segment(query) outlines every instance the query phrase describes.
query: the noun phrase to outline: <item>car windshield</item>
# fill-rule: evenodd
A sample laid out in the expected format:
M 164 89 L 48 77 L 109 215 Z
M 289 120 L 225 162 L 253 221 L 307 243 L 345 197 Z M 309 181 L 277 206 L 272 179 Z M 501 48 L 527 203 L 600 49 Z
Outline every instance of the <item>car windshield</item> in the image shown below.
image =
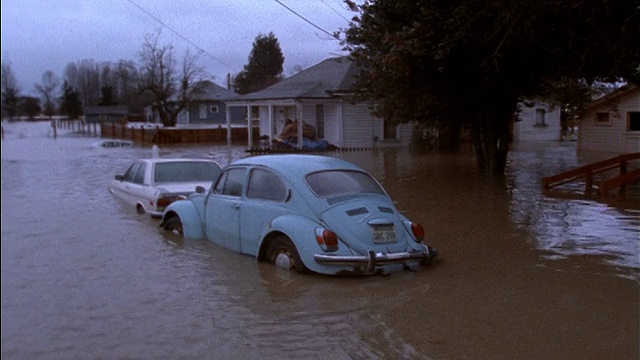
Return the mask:
M 330 198 L 361 193 L 371 193 L 384 194 L 384 190 L 380 186 L 370 175 L 359 171 L 333 170 L 331 171 L 325 171 L 309 174 L 306 178 L 307 183 L 315 194 L 321 198 Z
M 154 179 L 154 183 L 196 182 L 213 181 L 221 171 L 218 165 L 214 163 L 200 162 L 165 162 L 155 164 Z

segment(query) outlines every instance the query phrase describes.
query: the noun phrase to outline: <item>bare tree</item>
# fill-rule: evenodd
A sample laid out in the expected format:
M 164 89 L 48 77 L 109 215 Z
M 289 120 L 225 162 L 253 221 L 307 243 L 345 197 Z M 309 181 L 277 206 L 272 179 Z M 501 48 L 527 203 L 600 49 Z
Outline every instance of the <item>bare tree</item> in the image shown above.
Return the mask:
M 140 71 L 140 92 L 150 92 L 153 97 L 153 107 L 160 117 L 164 126 L 176 126 L 178 113 L 187 107 L 190 100 L 204 91 L 203 69 L 197 65 L 198 55 L 192 55 L 186 51 L 181 64 L 177 63 L 174 53 L 174 48 L 170 45 L 164 45 L 159 42 L 160 32 L 146 36 L 140 55 L 142 63 Z
M 10 120 L 17 115 L 20 101 L 20 89 L 11 67 L 11 62 L 6 59 L 2 61 L 1 74 L 2 118 L 8 117 Z
M 56 97 L 57 88 L 60 86 L 60 82 L 56 75 L 52 71 L 48 70 L 42 75 L 42 84 L 35 84 L 35 88 L 38 93 L 42 96 L 42 100 L 44 112 L 45 115 L 52 117 L 55 113 L 56 108 L 54 100 Z

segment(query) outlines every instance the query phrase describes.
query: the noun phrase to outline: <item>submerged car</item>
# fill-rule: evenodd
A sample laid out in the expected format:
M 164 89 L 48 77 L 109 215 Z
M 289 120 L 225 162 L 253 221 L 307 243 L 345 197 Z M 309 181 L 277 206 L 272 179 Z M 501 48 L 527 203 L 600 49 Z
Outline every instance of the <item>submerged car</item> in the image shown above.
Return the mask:
M 115 176 L 109 186 L 109 191 L 117 197 L 134 206 L 139 214 L 149 213 L 152 218 L 161 218 L 166 207 L 174 201 L 185 198 L 190 194 L 195 192 L 197 187 L 210 187 L 215 179 L 221 174 L 221 168 L 215 161 L 203 159 L 185 159 L 151 158 L 137 160 L 131 164 L 124 174 Z
M 95 147 L 113 148 L 122 147 L 129 147 L 133 146 L 133 142 L 132 141 L 124 140 L 111 139 L 109 140 L 103 140 L 94 144 Z
M 166 208 L 160 226 L 182 235 L 186 239 L 205 239 L 237 252 L 254 256 L 259 260 L 274 263 L 277 267 L 302 273 L 309 271 L 333 275 L 389 273 L 403 269 L 416 269 L 421 265 L 429 264 L 437 256 L 437 251 L 424 243 L 424 228 L 401 214 L 380 184 L 369 174 L 354 164 L 336 158 L 313 155 L 265 155 L 242 159 L 226 166 L 210 191 L 202 188 L 184 200 L 174 202 Z

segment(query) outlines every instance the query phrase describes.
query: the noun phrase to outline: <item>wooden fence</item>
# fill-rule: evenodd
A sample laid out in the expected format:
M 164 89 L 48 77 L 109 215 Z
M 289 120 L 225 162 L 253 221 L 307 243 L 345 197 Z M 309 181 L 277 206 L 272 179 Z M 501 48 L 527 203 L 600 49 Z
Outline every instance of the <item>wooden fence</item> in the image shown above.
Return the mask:
M 166 128 L 158 126 L 152 127 L 146 127 L 140 124 L 140 127 L 130 126 L 124 126 L 120 124 L 112 123 L 100 123 L 100 129 L 101 137 L 128 140 L 141 144 L 164 144 L 197 143 L 227 142 L 227 129 L 223 127 L 211 128 Z M 247 128 L 231 128 L 231 142 L 248 142 L 248 132 Z M 256 141 L 259 137 L 259 129 L 253 128 L 253 140 Z

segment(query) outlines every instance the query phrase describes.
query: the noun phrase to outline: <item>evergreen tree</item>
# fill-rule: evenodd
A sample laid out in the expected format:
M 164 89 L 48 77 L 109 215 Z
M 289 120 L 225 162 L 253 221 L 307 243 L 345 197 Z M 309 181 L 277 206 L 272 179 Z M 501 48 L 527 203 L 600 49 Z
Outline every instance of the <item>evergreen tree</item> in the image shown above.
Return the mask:
M 26 116 L 31 119 L 38 115 L 42 112 L 42 109 L 39 98 L 30 96 L 23 96 L 20 101 L 20 113 Z
M 10 120 L 18 114 L 20 99 L 20 89 L 11 67 L 11 62 L 8 60 L 3 60 L 1 68 L 1 92 L 2 100 L 1 98 L 2 120 L 7 116 Z
M 248 63 L 240 73 L 235 77 L 233 86 L 235 91 L 240 94 L 245 94 L 261 90 L 276 83 L 282 79 L 284 57 L 279 44 L 278 40 L 272 32 L 267 35 L 260 34 L 256 37 L 253 44 L 253 48 L 248 59 Z
M 82 113 L 82 102 L 79 94 L 76 89 L 71 87 L 65 79 L 63 86 L 63 95 L 61 99 L 60 112 L 62 115 L 66 115 L 70 119 L 75 119 L 79 118 Z
M 105 86 L 101 87 L 101 96 L 98 105 L 103 106 L 116 105 L 117 103 L 115 99 L 114 98 L 114 92 L 112 87 L 110 86 Z

